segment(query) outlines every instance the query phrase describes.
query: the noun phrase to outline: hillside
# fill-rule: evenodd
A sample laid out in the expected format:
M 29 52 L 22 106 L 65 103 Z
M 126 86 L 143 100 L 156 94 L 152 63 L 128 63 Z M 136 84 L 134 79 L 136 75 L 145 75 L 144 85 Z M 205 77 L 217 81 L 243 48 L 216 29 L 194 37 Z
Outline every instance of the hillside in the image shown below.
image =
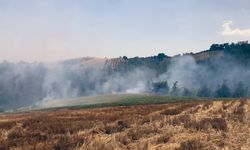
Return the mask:
M 235 98 L 250 96 L 250 78 L 249 80 L 250 72 L 250 44 L 247 42 L 239 42 L 237 43 L 213 44 L 209 49 L 198 53 L 188 53 L 171 57 L 161 53 L 155 56 L 145 57 L 139 57 L 129 58 L 125 56 L 111 59 L 103 58 L 86 57 L 73 59 L 51 63 L 31 63 L 23 62 L 13 63 L 5 61 L 0 64 L 0 111 L 5 111 L 15 109 L 22 107 L 28 107 L 36 105 L 44 101 L 59 99 L 69 99 L 97 95 L 105 95 L 121 93 L 126 94 L 130 93 L 137 94 L 145 93 L 171 96 L 208 97 L 218 98 L 222 97 Z
M 170 63 L 171 59 L 173 59 L 177 57 L 189 56 L 193 57 L 196 62 L 203 63 L 208 61 L 211 59 L 227 59 L 228 57 L 233 58 L 239 62 L 244 63 L 249 63 L 250 57 L 250 44 L 246 41 L 239 41 L 241 42 L 234 43 L 212 44 L 208 50 L 201 51 L 196 53 L 191 53 L 193 52 L 181 54 L 171 57 L 168 56 L 163 53 L 159 53 L 158 55 L 149 57 L 140 57 L 128 58 L 125 56 L 118 58 L 107 60 L 106 64 L 106 68 L 111 68 L 112 70 L 119 71 L 125 71 L 126 69 L 130 69 L 138 67 L 138 66 L 143 67 L 147 67 L 153 69 L 157 69 L 159 73 L 160 72 L 164 72 Z
M 12 114 L 4 114 L 0 115 L 0 149 L 23 149 L 27 150 L 32 149 L 52 149 L 61 150 L 74 149 L 78 150 L 89 149 L 93 150 L 106 149 L 158 149 L 181 150 L 199 150 L 224 149 L 237 150 L 235 149 L 248 150 L 250 147 L 250 101 L 245 99 L 240 100 L 216 101 L 202 101 L 175 103 L 170 103 L 158 105 L 153 104 L 145 105 L 101 108 L 85 109 L 60 109 L 56 111 L 39 111 L 26 113 Z
M 202 51 L 204 52 L 200 52 L 198 53 L 192 54 L 192 58 L 193 57 L 195 61 L 200 62 L 207 60 L 211 58 L 220 58 L 224 57 L 225 53 L 224 55 L 224 51 Z

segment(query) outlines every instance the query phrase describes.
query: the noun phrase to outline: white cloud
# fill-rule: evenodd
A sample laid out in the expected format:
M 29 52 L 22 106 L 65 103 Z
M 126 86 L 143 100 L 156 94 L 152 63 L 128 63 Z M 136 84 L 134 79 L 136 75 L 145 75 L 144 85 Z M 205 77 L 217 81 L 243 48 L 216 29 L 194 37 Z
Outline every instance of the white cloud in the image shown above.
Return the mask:
M 223 26 L 223 31 L 221 33 L 222 35 L 227 36 L 250 36 L 250 28 L 246 29 L 243 29 L 235 28 L 234 29 L 230 26 L 233 24 L 233 21 L 225 21 L 227 22 L 223 23 L 222 28 Z

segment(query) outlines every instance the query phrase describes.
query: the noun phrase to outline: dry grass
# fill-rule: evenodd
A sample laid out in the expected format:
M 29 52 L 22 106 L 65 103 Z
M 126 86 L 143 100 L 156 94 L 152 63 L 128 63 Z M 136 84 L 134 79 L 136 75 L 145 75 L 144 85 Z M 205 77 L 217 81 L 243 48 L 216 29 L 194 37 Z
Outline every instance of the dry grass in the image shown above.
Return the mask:
M 165 149 L 174 150 L 229 149 L 245 150 L 250 149 L 250 100 L 234 100 L 232 101 L 219 101 L 175 103 L 156 105 L 145 105 L 122 107 L 99 108 L 89 109 L 68 110 L 66 109 L 56 111 L 24 113 L 20 114 L 0 115 L 0 149 L 13 149 L 17 150 L 21 149 L 30 150 L 36 149 L 41 150 L 47 149 L 64 150 L 70 149 L 77 150 L 84 149 L 88 150 L 133 149 Z

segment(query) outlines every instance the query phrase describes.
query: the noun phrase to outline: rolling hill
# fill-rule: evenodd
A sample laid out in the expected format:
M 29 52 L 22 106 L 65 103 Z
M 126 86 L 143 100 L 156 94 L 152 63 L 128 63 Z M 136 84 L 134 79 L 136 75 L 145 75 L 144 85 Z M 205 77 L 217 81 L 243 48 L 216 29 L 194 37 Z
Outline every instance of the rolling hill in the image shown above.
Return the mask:
M 250 84 L 249 78 L 250 74 L 249 59 L 250 61 L 250 44 L 246 42 L 213 44 L 209 49 L 198 53 L 188 53 L 171 57 L 161 53 L 155 56 L 145 57 L 137 57 L 129 58 L 125 56 L 111 59 L 86 57 L 73 59 L 52 63 L 28 63 L 24 62 L 12 63 L 5 61 L 0 64 L 0 111 L 4 111 L 24 107 L 29 107 L 47 100 L 60 99 L 67 99 L 97 95 L 106 95 L 120 93 L 134 93 L 138 94 L 142 93 L 167 95 L 168 96 L 215 97 L 213 98 L 224 97 L 244 97 L 250 95 L 248 88 Z

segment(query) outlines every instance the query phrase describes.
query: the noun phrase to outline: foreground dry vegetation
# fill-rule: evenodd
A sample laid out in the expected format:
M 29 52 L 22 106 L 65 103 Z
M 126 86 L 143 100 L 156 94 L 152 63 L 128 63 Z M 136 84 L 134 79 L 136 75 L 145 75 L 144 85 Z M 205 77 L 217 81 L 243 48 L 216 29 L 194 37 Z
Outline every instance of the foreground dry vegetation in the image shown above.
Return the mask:
M 144 105 L 121 107 L 100 108 L 71 110 L 65 109 L 54 111 L 47 111 L 26 113 L 18 114 L 0 115 L 0 149 L 23 149 L 27 150 L 32 149 L 48 149 L 63 150 L 72 149 L 76 150 L 85 149 L 142 149 L 196 150 L 207 149 L 207 150 L 216 149 L 233 149 L 250 150 L 250 100 L 233 100 L 231 101 L 217 101 L 197 102 L 175 103 L 156 105 Z

